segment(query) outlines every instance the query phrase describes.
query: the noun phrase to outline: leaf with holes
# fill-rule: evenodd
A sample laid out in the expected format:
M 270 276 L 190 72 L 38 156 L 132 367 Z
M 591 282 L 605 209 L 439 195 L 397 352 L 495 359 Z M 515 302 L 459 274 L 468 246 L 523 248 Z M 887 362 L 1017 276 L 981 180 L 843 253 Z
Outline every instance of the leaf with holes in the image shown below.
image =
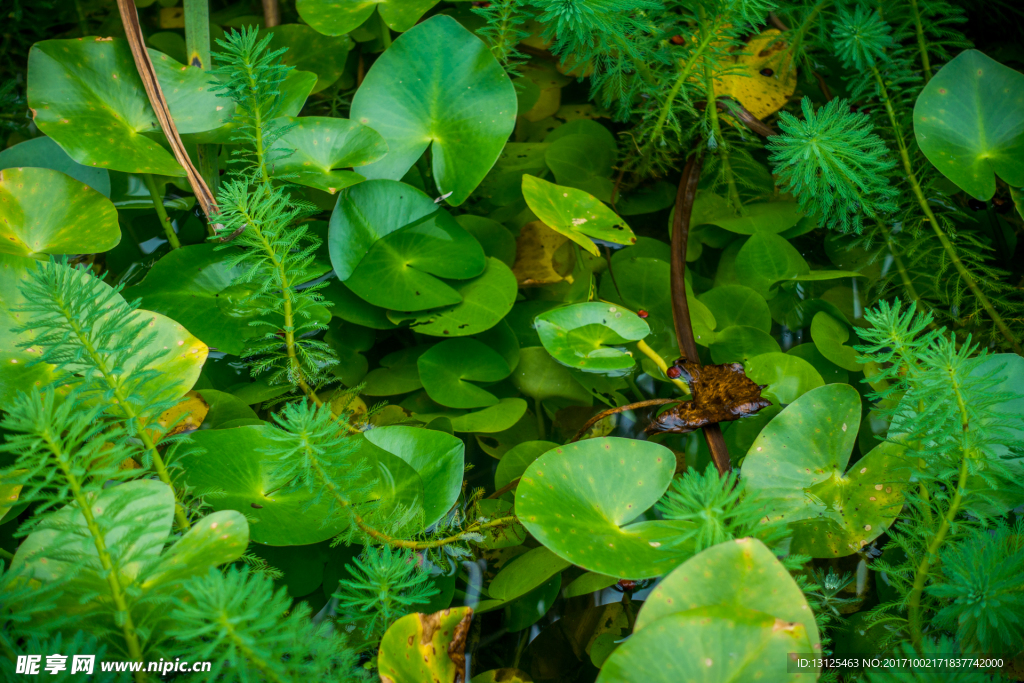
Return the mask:
M 922 152 L 946 177 L 974 198 L 986 201 L 994 196 L 997 175 L 1012 187 L 1024 186 L 1024 75 L 994 60 L 977 50 L 965 50 L 939 70 L 920 93 L 914 108 L 914 131 Z
M 771 550 L 757 539 L 745 538 L 719 544 L 703 551 L 688 560 L 665 577 L 649 595 L 638 615 L 634 631 L 639 631 L 672 614 L 714 605 L 746 608 L 769 614 L 782 620 L 801 624 L 808 636 L 807 652 L 820 652 L 821 644 L 814 615 L 801 588 Z
M 376 60 L 353 98 L 350 117 L 382 134 L 390 151 L 381 161 L 355 169 L 367 178 L 401 179 L 428 147 L 431 151 L 432 171 L 438 194 L 447 195 L 448 204 L 461 205 L 480 183 L 497 160 L 514 128 L 517 106 L 515 89 L 505 72 L 482 41 L 449 16 L 435 15 L 402 35 Z
M 274 163 L 273 175 L 303 185 L 325 191 L 332 194 L 364 180 L 363 175 L 347 170 L 338 170 L 371 163 L 383 157 L 387 152 L 387 146 L 382 137 L 370 128 L 349 120 L 324 117 L 283 117 L 277 120 L 283 125 L 291 128 L 274 144 L 273 150 L 291 150 L 291 154 Z
M 530 175 L 523 175 L 522 188 L 527 204 L 541 222 L 574 241 L 595 256 L 599 256 L 598 248 L 593 239 L 619 244 L 628 245 L 636 242 L 636 238 L 628 224 L 598 199 L 583 190 L 558 185 Z
M 668 449 L 652 442 L 604 437 L 579 442 L 556 448 L 544 454 L 527 468 L 516 491 L 517 516 L 535 538 L 561 558 L 588 570 L 622 578 L 641 579 L 664 575 L 688 555 L 687 549 L 672 544 L 680 534 L 677 523 L 654 521 L 631 523 L 661 498 L 670 484 L 675 470 L 676 458 Z
M 619 307 L 597 302 L 570 305 L 545 312 L 535 318 L 535 327 L 545 349 L 558 361 L 567 366 L 588 372 L 620 376 L 631 370 L 635 364 L 633 357 L 619 346 L 644 339 L 650 332 L 647 323 L 633 312 Z
M 743 469 L 749 492 L 763 500 L 769 519 L 788 522 L 793 532 L 791 552 L 804 553 L 816 557 L 840 557 L 853 554 L 882 534 L 895 520 L 903 504 L 903 490 L 907 483 L 910 471 L 902 456 L 905 449 L 888 441 L 877 446 L 846 471 L 861 422 L 861 397 L 852 386 L 840 384 L 829 384 L 809 391 L 788 406 L 763 429 L 746 454 Z
M 16 255 L 33 256 L 48 254 L 88 254 L 104 252 L 116 246 L 121 238 L 115 206 L 106 197 L 90 187 L 58 171 L 45 168 L 10 168 L 0 171 L 0 251 Z

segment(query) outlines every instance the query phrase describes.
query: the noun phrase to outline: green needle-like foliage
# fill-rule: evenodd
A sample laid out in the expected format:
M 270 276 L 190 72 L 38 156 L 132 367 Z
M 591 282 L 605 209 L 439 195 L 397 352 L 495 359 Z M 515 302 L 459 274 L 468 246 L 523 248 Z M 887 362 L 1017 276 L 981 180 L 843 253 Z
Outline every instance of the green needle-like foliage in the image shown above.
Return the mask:
M 851 11 L 847 6 L 839 9 L 833 32 L 834 47 L 837 56 L 846 68 L 862 71 L 889 61 L 887 51 L 895 44 L 891 35 L 891 28 L 877 12 L 857 3 Z
M 521 41 L 531 33 L 523 27 L 532 14 L 521 0 L 494 0 L 493 2 L 485 3 L 473 7 L 472 11 L 484 20 L 484 24 L 476 33 L 489 44 L 493 55 L 512 77 L 518 76 L 518 67 L 527 60 L 527 56 L 518 47 Z
M 935 624 L 954 633 L 965 651 L 980 653 L 1016 652 L 1024 648 L 1024 523 L 1018 522 L 1015 526 L 1002 525 L 995 530 L 975 530 L 963 541 L 945 549 L 942 555 L 942 574 L 935 584 L 926 588 L 927 592 L 946 603 L 935 615 Z
M 952 681 L 959 683 L 995 683 L 1003 679 L 997 675 L 990 674 L 981 669 L 970 667 L 957 668 L 955 674 L 950 669 L 928 666 L 909 667 L 871 668 L 864 671 L 867 683 L 948 683 Z M 918 650 L 908 643 L 904 643 L 894 649 L 893 656 L 903 658 L 918 659 L 955 656 L 961 651 L 952 639 L 944 637 L 936 639 L 926 639 Z
M 288 683 L 302 680 L 347 683 L 366 680 L 365 672 L 357 668 L 356 654 L 343 635 L 331 631 L 329 623 L 313 624 L 307 603 L 293 604 L 284 587 L 275 590 L 272 581 L 264 576 L 233 568 L 223 572 L 212 570 L 206 575 L 190 579 L 183 588 L 188 599 L 182 601 L 170 615 L 175 625 L 167 634 L 178 641 L 176 655 L 193 660 L 212 662 L 209 679 L 227 683 Z
M 346 566 L 349 578 L 342 578 L 337 590 L 332 596 L 338 600 L 339 623 L 359 631 L 368 644 L 376 642 L 393 623 L 403 616 L 416 611 L 417 606 L 426 605 L 439 590 L 430 582 L 430 575 L 421 565 L 423 560 L 413 551 L 383 547 L 366 547 L 361 557 L 354 558 L 352 563 Z
M 839 98 L 833 100 L 815 112 L 810 99 L 805 97 L 802 102 L 803 120 L 781 111 L 779 125 L 783 134 L 769 138 L 770 157 L 782 188 L 796 196 L 806 214 L 817 217 L 828 227 L 845 232 L 861 232 L 863 216 L 878 219 L 897 210 L 897 190 L 889 185 L 888 175 L 896 165 L 883 140 L 875 134 L 869 117 L 863 114 L 851 112 L 847 103 Z
M 688 469 L 683 476 L 676 479 L 656 507 L 665 519 L 686 521 L 692 523 L 692 530 L 680 536 L 676 543 L 683 545 L 693 543 L 695 553 L 726 541 L 753 536 L 771 546 L 789 534 L 784 525 L 763 523 L 764 509 L 753 497 L 745 495 L 745 482 L 732 471 L 722 475 L 710 464 L 702 475 L 697 469 Z

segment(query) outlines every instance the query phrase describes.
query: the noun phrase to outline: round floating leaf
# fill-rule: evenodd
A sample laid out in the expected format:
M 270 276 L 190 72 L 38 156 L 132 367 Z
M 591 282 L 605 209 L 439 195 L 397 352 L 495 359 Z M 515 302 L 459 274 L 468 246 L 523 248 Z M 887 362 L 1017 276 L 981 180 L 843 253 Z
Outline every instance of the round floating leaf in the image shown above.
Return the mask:
M 208 514 L 198 521 L 161 556 L 159 568 L 141 584 L 144 590 L 154 587 L 179 584 L 192 577 L 205 574 L 212 567 L 235 561 L 245 553 L 249 542 L 249 529 L 247 519 L 237 511 L 226 510 Z
M 205 452 L 185 454 L 180 460 L 186 482 L 199 489 L 224 492 L 209 499 L 213 510 L 237 510 L 251 520 L 250 534 L 253 541 L 270 545 L 307 545 L 331 538 L 347 528 L 348 516 L 330 514 L 332 500 L 324 496 L 315 501 L 309 490 L 288 486 L 288 481 L 278 481 L 273 474 L 280 464 L 274 457 L 263 454 L 271 445 L 268 436 L 272 427 L 263 424 L 193 432 L 191 440 Z M 385 499 L 388 505 L 418 505 L 423 499 L 424 491 L 421 479 L 415 470 L 403 460 L 372 444 L 362 434 L 350 437 L 361 440 L 359 457 L 387 470 L 387 475 L 380 477 L 371 498 Z
M 318 79 L 311 93 L 320 92 L 334 83 L 343 74 L 347 56 L 354 44 L 350 36 L 335 34 L 340 37 L 331 37 L 302 24 L 286 24 L 263 29 L 258 33 L 261 40 L 268 32 L 273 34 L 268 50 L 286 49 L 281 58 L 282 63 L 302 71 L 314 73 Z
M 767 303 L 763 297 L 752 289 L 738 285 L 725 285 L 716 287 L 700 295 L 696 298 L 713 313 L 717 329 L 721 330 L 734 325 L 738 325 L 756 328 L 766 333 L 771 333 L 772 321 L 771 312 Z
M 615 142 L 609 131 L 610 141 L 591 135 L 573 134 L 562 136 L 552 141 L 545 154 L 545 160 L 547 165 L 555 175 L 556 182 L 560 185 L 581 190 L 603 201 L 611 201 L 614 185 L 611 179 L 615 157 Z M 605 127 L 594 124 L 606 131 Z
M 505 606 L 505 628 L 511 633 L 516 633 L 527 629 L 540 620 L 550 609 L 558 597 L 561 586 L 562 574 L 556 574 L 549 581 Z
M 456 217 L 456 221 L 480 243 L 486 256 L 496 258 L 511 268 L 516 260 L 516 239 L 507 228 L 495 220 L 470 214 L 463 214 Z
M 796 225 L 803 216 L 798 205 L 793 202 L 779 202 L 751 204 L 744 207 L 745 214 L 738 217 L 727 201 L 714 195 L 709 195 L 709 199 L 713 197 L 721 200 L 720 204 L 708 201 L 708 205 L 701 207 L 703 211 L 699 217 L 700 224 L 708 224 L 715 225 L 730 232 L 745 235 L 780 233 Z
M 514 128 L 517 106 L 515 88 L 486 45 L 452 18 L 444 15 L 435 15 L 402 35 L 376 61 L 353 98 L 350 117 L 382 134 L 390 151 L 384 160 L 355 169 L 367 178 L 402 178 L 429 145 L 431 149 L 433 174 L 439 194 L 448 195 L 447 201 L 454 206 L 461 205 L 493 166 Z
M 128 299 L 141 298 L 143 307 L 173 317 L 206 343 L 221 352 L 233 355 L 241 354 L 247 341 L 260 333 L 248 324 L 259 315 L 249 307 L 238 306 L 239 296 L 231 290 L 233 281 L 240 275 L 237 268 L 230 267 L 228 262 L 232 257 L 228 252 L 216 250 L 213 244 L 202 244 L 183 247 L 172 251 L 155 263 L 141 283 L 124 291 Z
M 776 340 L 772 336 L 757 328 L 742 326 L 730 326 L 716 333 L 715 340 L 709 347 L 714 364 L 720 364 L 738 362 L 747 363 L 752 357 L 768 353 L 776 353 L 781 352 L 781 348 Z
M 325 191 L 332 194 L 364 180 L 363 176 L 351 171 L 337 170 L 366 164 L 378 160 L 387 153 L 387 146 L 382 137 L 370 128 L 346 119 L 322 117 L 285 117 L 278 120 L 282 126 L 292 126 L 272 147 L 276 150 L 292 150 L 291 154 L 275 162 L 273 173 L 274 177 L 285 177 L 292 182 Z
M 525 414 L 527 407 L 526 401 L 520 398 L 502 398 L 498 404 L 484 409 L 457 417 L 451 420 L 453 431 L 463 433 L 492 433 L 505 431 L 515 425 Z
M 369 430 L 364 434 L 369 442 L 406 462 L 420 475 L 424 488 L 423 506 L 425 515 L 424 528 L 433 525 L 454 505 L 460 493 L 465 469 L 464 456 L 465 446 L 461 440 L 443 432 L 405 426 L 387 426 Z
M 736 275 L 741 283 L 759 293 L 767 292 L 773 284 L 781 280 L 788 280 L 810 272 L 808 264 L 796 249 L 785 239 L 777 235 L 762 233 L 756 233 L 749 238 L 740 249 L 735 262 Z
M 470 607 L 457 607 L 430 614 L 413 613 L 402 617 L 389 628 L 382 638 L 377 663 L 382 683 L 422 683 L 426 681 L 465 681 L 465 660 L 464 651 L 473 611 Z
M 557 360 L 567 366 L 585 371 L 619 376 L 631 370 L 635 364 L 633 357 L 621 349 L 611 347 L 644 339 L 651 332 L 647 323 L 633 312 L 598 302 L 569 305 L 545 312 L 536 317 L 535 326 L 544 348 Z
M 742 469 L 750 491 L 763 502 L 770 519 L 789 522 L 794 533 L 792 551 L 818 557 L 839 557 L 852 554 L 882 534 L 897 517 L 903 502 L 903 491 L 909 472 L 902 460 L 903 447 L 887 442 L 879 445 L 846 471 L 861 421 L 861 398 L 850 385 L 830 384 L 810 391 L 787 407 L 764 428 L 747 453 Z
M 37 126 L 60 145 L 76 161 L 84 165 L 135 173 L 151 173 L 168 176 L 185 176 L 184 170 L 167 150 L 144 134 L 159 133 L 160 128 L 139 76 L 127 41 L 119 39 L 98 38 L 42 41 L 33 45 L 29 58 L 28 100 Z M 207 73 L 196 67 L 186 67 L 157 51 L 150 51 L 155 71 L 179 133 L 188 134 L 214 130 L 228 122 L 233 114 L 233 107 L 224 106 L 227 101 L 214 95 Z
M 747 377 L 757 384 L 767 385 L 764 393 L 773 395 L 783 404 L 792 403 L 805 393 L 824 385 L 824 381 L 812 365 L 802 358 L 779 352 L 772 352 L 751 358 L 744 364 Z
M 542 346 L 521 348 L 520 361 L 511 378 L 514 385 L 524 395 L 539 401 L 543 401 L 552 398 L 559 398 L 581 405 L 592 405 L 592 398 L 590 394 L 565 366 L 555 361 Z
M 1024 186 L 1024 75 L 993 60 L 978 50 L 965 50 L 939 70 L 920 93 L 914 108 L 914 129 L 919 146 L 929 160 L 948 178 L 974 198 L 987 201 L 994 196 L 997 175 L 1013 187 Z
M 664 522 L 643 522 L 627 526 L 660 499 L 670 484 L 675 468 L 675 457 L 668 449 L 652 442 L 605 437 L 575 443 L 549 451 L 532 463 L 523 475 L 516 492 L 516 508 L 518 517 L 536 539 L 563 559 L 589 570 L 617 577 L 640 579 L 663 575 L 681 560 L 681 551 L 664 548 L 680 532 Z
M 639 632 L 669 615 L 714 605 L 752 609 L 804 627 L 809 639 L 806 652 L 818 652 L 821 648 L 818 630 L 813 613 L 801 589 L 788 571 L 768 548 L 758 539 L 746 538 L 719 544 L 707 549 L 688 560 L 662 580 L 647 598 L 637 617 L 634 631 Z
M 58 171 L 45 168 L 10 168 L 0 171 L 0 252 L 28 256 L 47 254 L 87 254 L 108 251 L 120 242 L 120 234 L 115 207 L 107 198 L 90 187 Z
M 805 343 L 792 347 L 786 354 L 798 357 L 806 361 L 819 373 L 826 384 L 837 383 L 845 384 L 849 383 L 849 373 L 825 358 L 813 343 Z
M 537 547 L 516 558 L 501 569 L 488 588 L 489 595 L 495 599 L 509 601 L 523 595 L 540 586 L 553 576 L 570 566 L 572 563 L 560 557 L 544 547 Z
M 478 334 L 491 329 L 501 321 L 514 305 L 517 293 L 515 277 L 504 263 L 494 258 L 488 258 L 485 272 L 476 277 L 468 280 L 448 282 L 462 298 L 461 302 L 448 307 L 427 310 L 417 314 L 394 311 L 388 313 L 388 319 L 395 323 L 408 322 L 419 333 L 434 336 L 465 336 Z
M 520 477 L 531 463 L 544 453 L 558 447 L 557 443 L 546 441 L 526 441 L 515 446 L 501 457 L 495 472 L 495 488 L 498 489 L 503 487 Z
M 405 32 L 415 25 L 422 15 L 436 4 L 438 0 L 297 0 L 296 8 L 303 20 L 320 33 L 330 36 L 339 36 L 352 32 L 368 20 L 376 8 L 389 27 L 397 32 Z
M 0 170 L 18 167 L 46 168 L 61 172 L 87 185 L 106 197 L 111 195 L 110 173 L 105 169 L 83 166 L 75 161 L 52 139 L 44 136 L 24 141 L 0 152 Z
M 653 623 L 621 644 L 606 660 L 597 679 L 597 683 L 675 683 L 694 680 L 703 683 L 731 683 L 735 681 L 758 681 L 762 683 L 809 683 L 817 678 L 817 672 L 788 673 L 786 664 L 791 653 L 800 653 L 807 647 L 807 636 L 803 625 L 785 622 L 771 615 L 741 607 L 717 605 L 670 615 Z
M 420 380 L 431 399 L 444 406 L 455 408 L 478 408 L 497 404 L 500 399 L 471 382 L 496 382 L 508 376 L 511 371 L 503 357 L 480 341 L 468 338 L 443 341 L 433 346 L 417 360 Z
M 811 326 L 811 334 L 814 344 L 824 357 L 839 367 L 852 372 L 860 371 L 864 366 L 856 361 L 859 355 L 852 347 L 843 345 L 850 337 L 849 329 L 842 323 L 828 313 L 822 311 L 815 314 Z
M 331 304 L 330 311 L 332 315 L 350 323 L 377 330 L 383 330 L 394 329 L 397 325 L 389 320 L 385 309 L 374 306 L 360 298 L 343 283 L 333 278 L 321 292 L 325 300 Z
M 422 388 L 418 373 L 417 360 L 430 346 L 424 345 L 389 353 L 380 360 L 381 367 L 371 371 L 365 378 L 365 385 L 363 393 L 372 396 L 388 396 L 407 393 Z
M 600 256 L 598 248 L 591 238 L 618 244 L 633 244 L 637 240 L 628 224 L 598 199 L 582 190 L 558 185 L 530 175 L 524 175 L 522 188 L 527 204 L 540 221 L 578 244 L 595 256 Z

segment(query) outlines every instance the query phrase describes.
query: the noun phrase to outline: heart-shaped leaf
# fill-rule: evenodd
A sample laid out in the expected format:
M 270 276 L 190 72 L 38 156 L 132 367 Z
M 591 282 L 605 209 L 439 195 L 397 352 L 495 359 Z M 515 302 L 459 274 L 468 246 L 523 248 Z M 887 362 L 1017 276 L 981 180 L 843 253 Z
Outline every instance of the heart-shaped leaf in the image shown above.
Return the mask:
M 517 108 L 515 88 L 486 45 L 451 17 L 438 14 L 411 29 L 396 40 L 376 61 L 353 98 L 351 118 L 378 131 L 387 142 L 389 153 L 383 160 L 355 170 L 368 178 L 401 179 L 429 146 L 431 150 L 433 174 L 439 194 L 448 195 L 447 201 L 454 206 L 462 204 L 494 164 L 513 130 Z
M 895 520 L 901 508 L 909 470 L 902 461 L 903 448 L 893 443 L 882 443 L 862 458 L 847 472 L 847 467 L 861 421 L 861 398 L 850 385 L 831 384 L 809 391 L 787 407 L 764 428 L 747 453 L 743 468 L 749 491 L 763 501 L 770 519 L 788 521 L 794 533 L 792 551 L 819 557 L 839 557 L 852 554 L 882 534 Z
M 818 677 L 815 671 L 788 673 L 786 664 L 791 653 L 798 653 L 807 647 L 807 635 L 803 625 L 785 622 L 771 615 L 742 607 L 715 605 L 669 615 L 633 635 L 613 652 L 605 662 L 597 679 L 597 683 L 675 683 L 686 680 L 697 680 L 703 683 L 731 683 L 735 681 L 758 681 L 762 683 L 809 683 Z
M 943 174 L 971 196 L 986 201 L 994 196 L 997 175 L 1013 187 L 1024 186 L 1024 75 L 994 60 L 977 50 L 965 50 L 939 70 L 920 93 L 914 108 L 914 129 L 918 144 L 926 156 Z
M 631 354 L 614 346 L 642 340 L 649 334 L 650 329 L 644 320 L 632 312 L 599 302 L 590 302 L 557 308 L 538 315 L 535 320 L 535 327 L 545 349 L 557 360 L 567 366 L 585 371 L 619 376 L 634 368 L 635 362 Z
M 169 152 L 144 134 L 159 133 L 160 127 L 148 100 L 126 40 L 105 38 L 43 41 L 33 45 L 29 58 L 28 100 L 37 126 L 62 146 L 74 160 L 84 165 L 135 173 L 150 173 L 168 176 L 184 176 L 185 172 Z M 197 67 L 185 66 L 156 51 L 150 51 L 155 71 L 178 131 L 183 135 L 214 130 L 230 120 L 234 110 L 213 93 L 208 74 Z
M 642 522 L 630 524 L 657 501 L 668 488 L 675 470 L 675 456 L 666 448 L 652 442 L 604 437 L 579 442 L 556 448 L 541 456 L 527 468 L 516 491 L 517 516 L 535 538 L 560 557 L 588 570 L 622 578 L 639 579 L 663 575 L 682 560 L 684 550 L 666 546 L 679 535 L 679 529 L 667 522 Z
M 813 316 L 811 327 L 811 334 L 814 344 L 824 357 L 839 367 L 852 372 L 860 371 L 864 366 L 857 361 L 859 354 L 850 346 L 843 345 L 849 340 L 850 331 L 844 324 L 826 312 L 820 311 Z
M 477 277 L 465 280 L 448 282 L 462 299 L 459 303 L 447 307 L 427 310 L 417 313 L 394 311 L 388 312 L 388 319 L 396 323 L 408 322 L 418 333 L 441 337 L 474 335 L 491 329 L 500 323 L 514 305 L 517 293 L 515 277 L 504 263 L 495 258 L 488 258 L 486 270 Z
M 634 631 L 638 632 L 668 615 L 714 605 L 745 608 L 769 614 L 786 622 L 800 623 L 809 637 L 807 652 L 819 652 L 821 648 L 816 621 L 802 590 L 785 567 L 761 541 L 750 537 L 719 544 L 703 551 L 688 560 L 665 577 L 649 595 L 637 617 Z
M 540 221 L 574 241 L 595 256 L 599 256 L 598 248 L 591 238 L 613 243 L 626 245 L 636 243 L 636 238 L 628 224 L 598 199 L 582 190 L 558 185 L 530 175 L 524 175 L 522 188 L 527 204 Z
M 90 187 L 58 171 L 45 168 L 10 168 L 0 171 L 0 251 L 12 254 L 30 256 L 46 254 L 88 254 L 108 251 L 120 242 L 120 230 L 117 220 L 117 211 L 111 201 Z
M 801 357 L 779 352 L 772 352 L 750 358 L 745 364 L 746 376 L 758 384 L 765 385 L 764 393 L 774 396 L 783 404 L 790 404 L 806 393 L 825 384 L 824 380 L 814 367 Z
M 304 545 L 319 542 L 335 536 L 348 526 L 348 518 L 343 515 L 329 515 L 332 500 L 325 498 L 314 501 L 308 490 L 288 485 L 289 481 L 278 481 L 273 475 L 281 464 L 263 453 L 270 446 L 269 435 L 273 427 L 254 425 L 194 432 L 190 439 L 206 452 L 185 454 L 180 460 L 187 482 L 198 489 L 224 492 L 209 499 L 213 510 L 237 510 L 253 521 L 250 532 L 253 541 L 270 545 Z M 423 499 L 423 484 L 417 472 L 403 460 L 369 442 L 361 434 L 352 437 L 360 440 L 360 458 L 388 471 L 388 476 L 379 476 L 371 498 L 386 500 L 389 505 L 418 505 Z M 384 470 L 370 468 L 375 473 Z
M 273 149 L 281 151 L 292 150 L 290 154 L 274 163 L 273 176 L 284 177 L 295 183 L 322 190 L 332 194 L 364 180 L 363 176 L 352 171 L 338 170 L 367 164 L 382 158 L 387 152 L 387 146 L 382 137 L 370 128 L 346 119 L 322 117 L 282 118 L 278 120 L 282 126 L 290 127 L 284 135 L 274 143 Z
M 319 32 L 329 36 L 339 36 L 352 32 L 367 21 L 376 8 L 384 22 L 392 29 L 399 32 L 408 31 L 420 18 L 424 13 L 436 4 L 438 0 L 297 0 L 296 8 L 303 20 Z
M 85 166 L 75 161 L 51 138 L 43 136 L 21 142 L 0 152 L 0 170 L 18 167 L 44 168 L 59 171 L 92 188 L 109 199 L 111 192 L 110 174 L 107 170 Z
M 492 406 L 451 419 L 453 431 L 463 433 L 493 433 L 502 432 L 511 428 L 518 423 L 527 410 L 527 402 L 520 398 L 502 398 L 497 405 Z
M 338 34 L 328 35 L 301 24 L 287 24 L 262 29 L 257 36 L 262 39 L 268 32 L 273 35 L 267 50 L 287 49 L 281 57 L 281 62 L 298 70 L 314 73 L 318 79 L 311 93 L 320 92 L 336 82 L 343 73 L 348 55 L 354 44 L 350 36 Z
M 481 342 L 470 338 L 443 340 L 432 347 L 418 359 L 417 365 L 421 382 L 430 398 L 441 405 L 456 408 L 478 408 L 497 404 L 500 399 L 471 382 L 497 382 L 509 375 L 511 370 L 502 356 Z
M 460 493 L 465 469 L 464 455 L 465 447 L 461 440 L 443 432 L 406 426 L 387 426 L 369 430 L 365 434 L 367 441 L 404 461 L 419 474 L 423 484 L 424 527 L 429 527 L 442 518 L 456 502 Z

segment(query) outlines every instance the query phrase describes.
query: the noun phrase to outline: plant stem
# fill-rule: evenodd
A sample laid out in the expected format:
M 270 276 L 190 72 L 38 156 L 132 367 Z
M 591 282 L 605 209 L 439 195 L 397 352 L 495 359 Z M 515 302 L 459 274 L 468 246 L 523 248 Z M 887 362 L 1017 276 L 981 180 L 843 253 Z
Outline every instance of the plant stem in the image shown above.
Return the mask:
M 543 415 L 543 408 L 541 400 L 535 396 L 534 401 L 534 407 L 538 433 L 538 440 L 544 440 L 546 433 L 546 427 Z
M 924 35 L 921 13 L 918 4 L 918 0 L 910 0 L 911 11 L 913 16 L 918 47 L 921 59 L 924 81 L 926 85 L 931 78 L 932 73 L 928 51 L 927 41 Z
M 570 441 L 569 443 L 573 443 L 581 439 L 584 434 L 598 422 L 602 419 L 611 415 L 639 408 L 658 406 L 680 402 L 676 399 L 649 399 L 613 408 L 607 409 L 590 418 Z M 503 490 L 493 496 L 496 497 L 505 491 Z
M 1018 355 L 1024 355 L 1024 353 L 1008 327 L 985 294 L 981 290 L 974 278 L 963 264 L 948 237 L 941 228 L 925 196 L 912 166 L 908 149 L 881 74 L 876 67 L 871 67 L 877 83 L 898 147 L 903 167 L 916 199 L 920 207 L 957 272 Z
M 381 33 L 381 37 L 385 51 L 392 46 L 391 30 L 378 9 L 377 16 L 379 20 L 379 25 Z
M 149 192 L 156 212 L 172 249 L 179 249 L 181 246 L 170 219 L 163 204 L 163 198 L 160 193 L 152 174 L 144 173 L 142 176 Z
M 272 28 L 281 24 L 280 8 L 277 0 L 262 0 L 262 4 L 264 16 L 264 28 Z
M 230 639 L 243 657 L 244 664 L 254 666 L 260 673 L 264 679 L 273 683 L 286 683 L 270 667 L 266 661 L 260 657 L 259 653 L 251 649 L 247 644 L 247 640 L 238 636 L 235 627 L 235 619 L 222 612 L 217 620 L 223 631 L 228 633 Z
M 0 547 L 0 558 L 8 560 L 14 560 L 14 555 L 8 551 Z
M 689 396 L 691 392 L 689 387 L 686 382 L 680 379 L 674 379 L 668 378 L 668 363 L 644 341 L 640 339 L 637 343 L 638 349 L 652 360 L 673 384 L 682 391 L 685 395 Z
M 72 496 L 85 520 L 103 569 L 110 594 L 118 615 L 114 622 L 120 624 L 129 655 L 135 661 L 142 661 L 142 652 L 139 640 L 121 583 L 120 568 L 116 566 L 106 545 L 106 539 L 94 516 L 91 502 L 83 490 L 81 484 L 72 467 L 70 455 L 64 451 L 59 440 L 47 432 L 43 436 L 48 448 L 53 455 L 71 489 Z M 147 678 L 144 672 L 138 671 L 135 677 L 136 681 L 143 681 Z
M 158 477 L 175 492 L 175 517 L 180 529 L 185 530 L 190 529 L 190 524 L 178 497 L 168 470 L 150 434 L 141 422 L 133 404 L 128 399 L 118 379 L 107 365 L 106 361 L 92 343 L 78 321 L 71 314 L 68 310 L 61 306 L 62 312 L 70 327 L 113 393 L 114 403 L 129 421 L 135 424 L 138 438 L 142 441 L 145 449 L 149 454 Z
M 355 515 L 354 519 L 358 527 L 372 538 L 390 546 L 416 550 L 425 550 L 444 546 L 461 540 L 468 535 L 488 529 L 513 523 L 518 520 L 514 515 L 493 520 L 488 522 L 471 524 L 467 529 L 447 538 L 430 541 L 413 541 L 394 538 L 365 524 L 362 517 Z

